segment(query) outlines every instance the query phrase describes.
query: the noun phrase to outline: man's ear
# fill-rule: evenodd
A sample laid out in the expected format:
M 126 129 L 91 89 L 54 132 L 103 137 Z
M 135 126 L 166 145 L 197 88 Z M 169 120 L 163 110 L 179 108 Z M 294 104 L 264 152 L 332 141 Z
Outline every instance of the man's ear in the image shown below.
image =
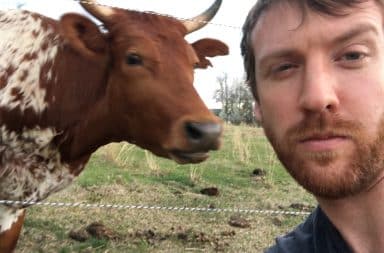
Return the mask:
M 87 18 L 78 14 L 66 14 L 61 17 L 60 22 L 60 31 L 62 36 L 66 39 L 69 44 L 74 49 L 79 53 L 84 56 L 91 59 L 98 59 L 101 57 L 105 56 L 107 49 L 107 44 L 106 37 L 102 34 L 97 25 Z
M 211 62 L 205 57 L 213 57 L 221 55 L 227 55 L 229 52 L 228 46 L 224 43 L 218 40 L 214 39 L 205 38 L 197 41 L 191 44 L 195 51 L 199 59 L 199 62 L 196 67 L 199 68 L 207 68 L 208 66 L 212 66 Z
M 257 122 L 261 124 L 262 122 L 262 115 L 260 107 L 258 102 L 255 102 L 254 105 L 254 115 Z

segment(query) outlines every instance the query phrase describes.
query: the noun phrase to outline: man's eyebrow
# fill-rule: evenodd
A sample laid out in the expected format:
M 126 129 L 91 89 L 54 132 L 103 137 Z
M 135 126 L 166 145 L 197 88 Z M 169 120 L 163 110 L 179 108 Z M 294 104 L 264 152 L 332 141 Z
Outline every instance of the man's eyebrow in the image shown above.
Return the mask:
M 368 33 L 374 33 L 375 35 L 379 35 L 379 31 L 376 28 L 376 27 L 371 24 L 367 23 L 361 23 L 354 26 L 354 27 L 343 34 L 340 35 L 333 39 L 332 38 L 332 42 L 337 44 L 340 43 L 346 42 L 351 39 L 358 36 Z

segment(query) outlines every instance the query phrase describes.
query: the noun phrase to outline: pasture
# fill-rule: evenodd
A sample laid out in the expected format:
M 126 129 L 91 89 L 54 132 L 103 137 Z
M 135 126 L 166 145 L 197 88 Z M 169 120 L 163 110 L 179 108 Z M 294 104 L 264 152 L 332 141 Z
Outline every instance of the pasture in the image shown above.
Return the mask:
M 276 159 L 261 130 L 254 127 L 225 125 L 224 142 L 220 151 L 213 152 L 208 160 L 202 164 L 186 165 L 178 165 L 173 162 L 155 157 L 148 152 L 125 143 L 116 143 L 100 148 L 92 157 L 85 170 L 70 187 L 49 197 L 46 201 L 56 202 L 185 207 L 264 209 L 272 210 L 309 211 L 316 205 L 314 199 L 296 184 L 285 171 Z M 43 252 L 235 252 L 260 252 L 274 241 L 276 236 L 290 230 L 306 218 L 303 216 L 223 213 L 122 209 L 64 207 L 60 208 L 35 206 L 28 209 L 25 224 L 17 248 L 18 253 Z M 210 187 L 218 188 L 218 196 L 209 196 L 201 193 L 201 190 Z M 99 225 L 100 230 L 98 234 L 87 232 L 86 228 L 96 221 Z

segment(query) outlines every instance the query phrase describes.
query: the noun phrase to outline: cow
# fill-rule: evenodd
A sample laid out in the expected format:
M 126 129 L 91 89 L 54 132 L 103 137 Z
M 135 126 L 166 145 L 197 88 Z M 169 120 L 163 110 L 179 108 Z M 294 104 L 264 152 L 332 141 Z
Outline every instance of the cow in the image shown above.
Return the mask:
M 212 64 L 207 58 L 229 54 L 227 44 L 215 39 L 205 38 L 189 44 L 184 36 L 201 28 L 214 17 L 221 4 L 221 0 L 216 0 L 206 11 L 192 19 L 181 21 L 176 18 L 104 6 L 92 1 L 80 1 L 80 5 L 98 22 L 86 16 L 74 13 L 66 13 L 58 20 L 24 10 L 7 10 L 0 13 L 0 199 L 28 202 L 40 201 L 69 185 L 85 167 L 92 153 L 102 146 L 112 142 L 127 141 L 151 152 L 158 156 L 171 159 L 181 164 L 202 162 L 207 158 L 210 151 L 219 149 L 222 132 L 222 122 L 208 110 L 193 86 L 194 68 L 206 68 Z M 1 204 L 0 209 L 0 253 L 14 251 L 23 223 L 28 204 L 12 205 Z

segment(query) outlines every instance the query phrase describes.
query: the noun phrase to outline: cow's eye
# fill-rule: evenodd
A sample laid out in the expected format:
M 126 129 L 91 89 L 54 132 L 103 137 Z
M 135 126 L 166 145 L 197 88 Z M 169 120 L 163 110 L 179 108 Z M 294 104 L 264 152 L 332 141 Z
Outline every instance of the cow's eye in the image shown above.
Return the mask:
M 135 53 L 131 53 L 127 55 L 125 60 L 128 65 L 142 65 L 143 61 L 141 56 Z

